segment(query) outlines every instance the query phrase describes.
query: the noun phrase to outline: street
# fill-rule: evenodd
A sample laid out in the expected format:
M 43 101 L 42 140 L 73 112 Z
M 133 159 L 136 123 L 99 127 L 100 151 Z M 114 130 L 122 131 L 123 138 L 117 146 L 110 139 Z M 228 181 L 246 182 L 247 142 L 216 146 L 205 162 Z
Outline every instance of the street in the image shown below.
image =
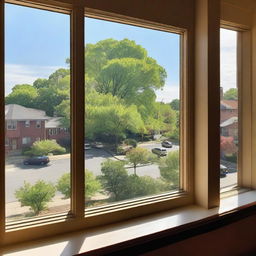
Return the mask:
M 53 160 L 46 166 L 41 166 L 23 165 L 23 163 L 17 164 L 7 168 L 6 175 L 6 202 L 10 202 L 17 201 L 15 197 L 15 191 L 23 185 L 24 181 L 28 182 L 32 184 L 36 183 L 39 179 L 49 182 L 56 183 L 61 176 L 65 173 L 70 172 L 70 158 L 65 158 L 63 159 Z M 97 175 L 101 175 L 101 163 L 108 158 L 115 159 L 115 158 L 103 149 L 95 149 L 93 148 L 85 151 L 85 168 Z M 155 164 L 147 165 L 148 166 L 137 167 L 137 175 L 142 176 L 146 175 L 150 176 L 154 178 L 160 177 L 159 167 Z M 226 178 L 221 178 L 221 188 L 231 184 L 236 183 L 237 178 L 237 173 L 228 174 Z M 161 147 L 160 143 L 145 143 L 138 146 L 146 148 L 151 151 L 152 148 L 157 147 Z M 174 145 L 173 148 L 167 148 L 167 151 L 178 150 L 179 146 Z M 133 173 L 133 168 L 127 168 L 128 173 L 131 174 Z M 118 157 L 123 159 L 123 156 Z

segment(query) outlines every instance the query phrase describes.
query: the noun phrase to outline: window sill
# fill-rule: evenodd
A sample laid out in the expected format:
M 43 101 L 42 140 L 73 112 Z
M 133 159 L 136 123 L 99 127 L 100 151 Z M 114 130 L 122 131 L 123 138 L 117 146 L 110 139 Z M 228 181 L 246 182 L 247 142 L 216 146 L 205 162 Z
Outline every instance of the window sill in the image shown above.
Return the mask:
M 32 256 L 49 255 L 72 255 L 80 253 L 86 255 L 102 255 L 106 253 L 124 249 L 133 246 L 138 246 L 150 242 L 151 249 L 157 239 L 161 239 L 162 243 L 167 236 L 170 244 L 170 237 L 177 237 L 172 241 L 178 241 L 177 235 L 188 230 L 199 228 L 206 224 L 213 223 L 211 226 L 218 227 L 218 220 L 222 226 L 228 224 L 228 220 L 235 221 L 239 211 L 240 218 L 249 213 L 241 214 L 241 212 L 250 209 L 255 212 L 255 205 L 256 191 L 249 191 L 244 193 L 238 194 L 225 198 L 221 199 L 220 207 L 207 210 L 201 207 L 193 205 L 143 217 L 124 222 L 84 231 L 67 234 L 43 240 L 31 242 L 13 246 L 8 246 L 3 250 L 1 255 L 8 256 L 22 256 L 28 255 Z M 195 232 L 185 232 L 190 233 L 195 234 Z

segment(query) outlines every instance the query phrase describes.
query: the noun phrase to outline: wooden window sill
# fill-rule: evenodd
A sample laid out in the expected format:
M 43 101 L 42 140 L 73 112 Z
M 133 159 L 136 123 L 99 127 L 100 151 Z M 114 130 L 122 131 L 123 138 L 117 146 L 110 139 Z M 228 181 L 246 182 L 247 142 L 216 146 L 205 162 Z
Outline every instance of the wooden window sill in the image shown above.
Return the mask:
M 248 208 L 252 213 L 256 213 L 256 191 L 249 191 L 221 199 L 220 207 L 211 209 L 205 209 L 196 205 L 192 205 L 160 213 L 142 217 L 120 223 L 105 226 L 84 231 L 75 232 L 38 241 L 30 241 L 32 242 L 17 245 L 9 246 L 1 250 L 1 255 L 8 256 L 21 256 L 25 255 L 36 256 L 55 255 L 68 256 L 77 254 L 88 255 L 104 255 L 107 253 L 147 244 L 148 243 L 155 250 L 154 241 L 158 240 L 163 242 L 167 236 L 170 244 L 170 237 L 175 238 L 174 241 L 184 238 L 184 232 L 197 235 L 196 230 L 199 229 L 205 231 L 204 226 L 216 228 L 219 227 L 218 224 L 222 226 L 236 220 L 237 215 L 241 218 L 248 215 Z M 146 250 L 144 245 L 144 252 Z M 191 232 L 193 229 L 195 232 Z M 179 238 L 179 234 L 182 234 Z

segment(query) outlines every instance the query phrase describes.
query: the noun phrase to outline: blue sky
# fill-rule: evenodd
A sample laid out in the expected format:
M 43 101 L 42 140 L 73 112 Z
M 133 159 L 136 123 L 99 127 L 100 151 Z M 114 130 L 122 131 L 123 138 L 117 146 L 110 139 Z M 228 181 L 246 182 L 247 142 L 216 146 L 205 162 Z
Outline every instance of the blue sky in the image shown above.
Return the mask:
M 39 10 L 8 4 L 6 4 L 5 20 L 5 24 L 6 35 L 5 39 L 6 49 L 6 95 L 10 92 L 12 87 L 16 84 L 27 83 L 31 84 L 38 78 L 46 78 L 57 69 L 61 67 L 66 67 L 65 60 L 70 56 L 70 19 L 69 15 L 62 14 Z M 141 45 L 148 51 L 148 55 L 156 59 L 158 63 L 166 69 L 167 73 L 166 85 L 163 90 L 158 90 L 157 93 L 158 100 L 167 102 L 175 98 L 179 98 L 179 44 L 180 36 L 175 34 L 142 28 L 133 26 L 86 18 L 85 27 L 85 36 L 86 43 L 94 43 L 107 38 L 113 38 L 119 40 L 126 38 L 136 41 L 136 43 Z M 222 30 L 221 36 L 222 40 L 222 62 L 221 83 L 225 87 L 233 87 L 235 83 L 234 78 L 235 70 L 234 65 L 236 56 L 234 56 L 235 39 L 234 32 Z

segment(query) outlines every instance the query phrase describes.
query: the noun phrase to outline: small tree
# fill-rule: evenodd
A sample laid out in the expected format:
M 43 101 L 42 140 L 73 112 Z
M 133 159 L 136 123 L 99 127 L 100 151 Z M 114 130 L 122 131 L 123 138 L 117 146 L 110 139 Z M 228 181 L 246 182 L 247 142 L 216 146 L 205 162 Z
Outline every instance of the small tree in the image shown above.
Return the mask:
M 128 178 L 129 176 L 124 166 L 125 163 L 121 161 L 116 161 L 108 159 L 108 160 L 102 163 L 101 171 L 103 175 L 100 178 L 104 189 L 106 189 L 106 190 L 114 195 L 115 200 L 120 200 L 128 198 L 127 190 L 128 186 Z
M 51 200 L 55 195 L 55 187 L 51 183 L 47 183 L 41 180 L 38 180 L 35 185 L 31 185 L 30 183 L 26 182 L 24 182 L 24 186 L 15 191 L 15 195 L 18 200 L 21 204 L 21 206 L 30 206 L 34 213 L 37 215 L 43 210 L 46 208 L 48 202 L 52 201 Z
M 52 140 L 40 140 L 42 141 L 38 141 L 34 142 L 32 146 L 30 151 L 28 152 L 31 153 L 33 155 L 48 155 L 49 153 L 58 154 L 62 154 L 66 152 L 66 149 L 60 146 L 56 141 Z
M 99 180 L 97 180 L 93 173 L 88 170 L 85 170 L 85 195 L 87 199 L 93 196 L 98 192 L 101 190 L 101 184 Z M 66 173 L 62 175 L 58 181 L 56 186 L 57 190 L 63 194 L 65 199 L 70 198 L 71 192 L 71 188 L 70 184 L 71 180 L 70 177 L 70 173 Z
M 156 161 L 156 157 L 150 152 L 146 149 L 144 148 L 138 147 L 131 150 L 126 154 L 126 158 L 128 161 L 129 162 L 133 164 L 134 172 L 135 176 L 136 174 L 136 169 L 138 164 L 144 164 L 151 163 L 155 161 Z
M 168 182 L 171 184 L 171 188 L 177 188 L 179 185 L 179 152 L 177 149 L 176 151 L 172 151 L 168 153 L 167 157 L 160 159 L 159 164 L 160 173 L 163 178 Z

